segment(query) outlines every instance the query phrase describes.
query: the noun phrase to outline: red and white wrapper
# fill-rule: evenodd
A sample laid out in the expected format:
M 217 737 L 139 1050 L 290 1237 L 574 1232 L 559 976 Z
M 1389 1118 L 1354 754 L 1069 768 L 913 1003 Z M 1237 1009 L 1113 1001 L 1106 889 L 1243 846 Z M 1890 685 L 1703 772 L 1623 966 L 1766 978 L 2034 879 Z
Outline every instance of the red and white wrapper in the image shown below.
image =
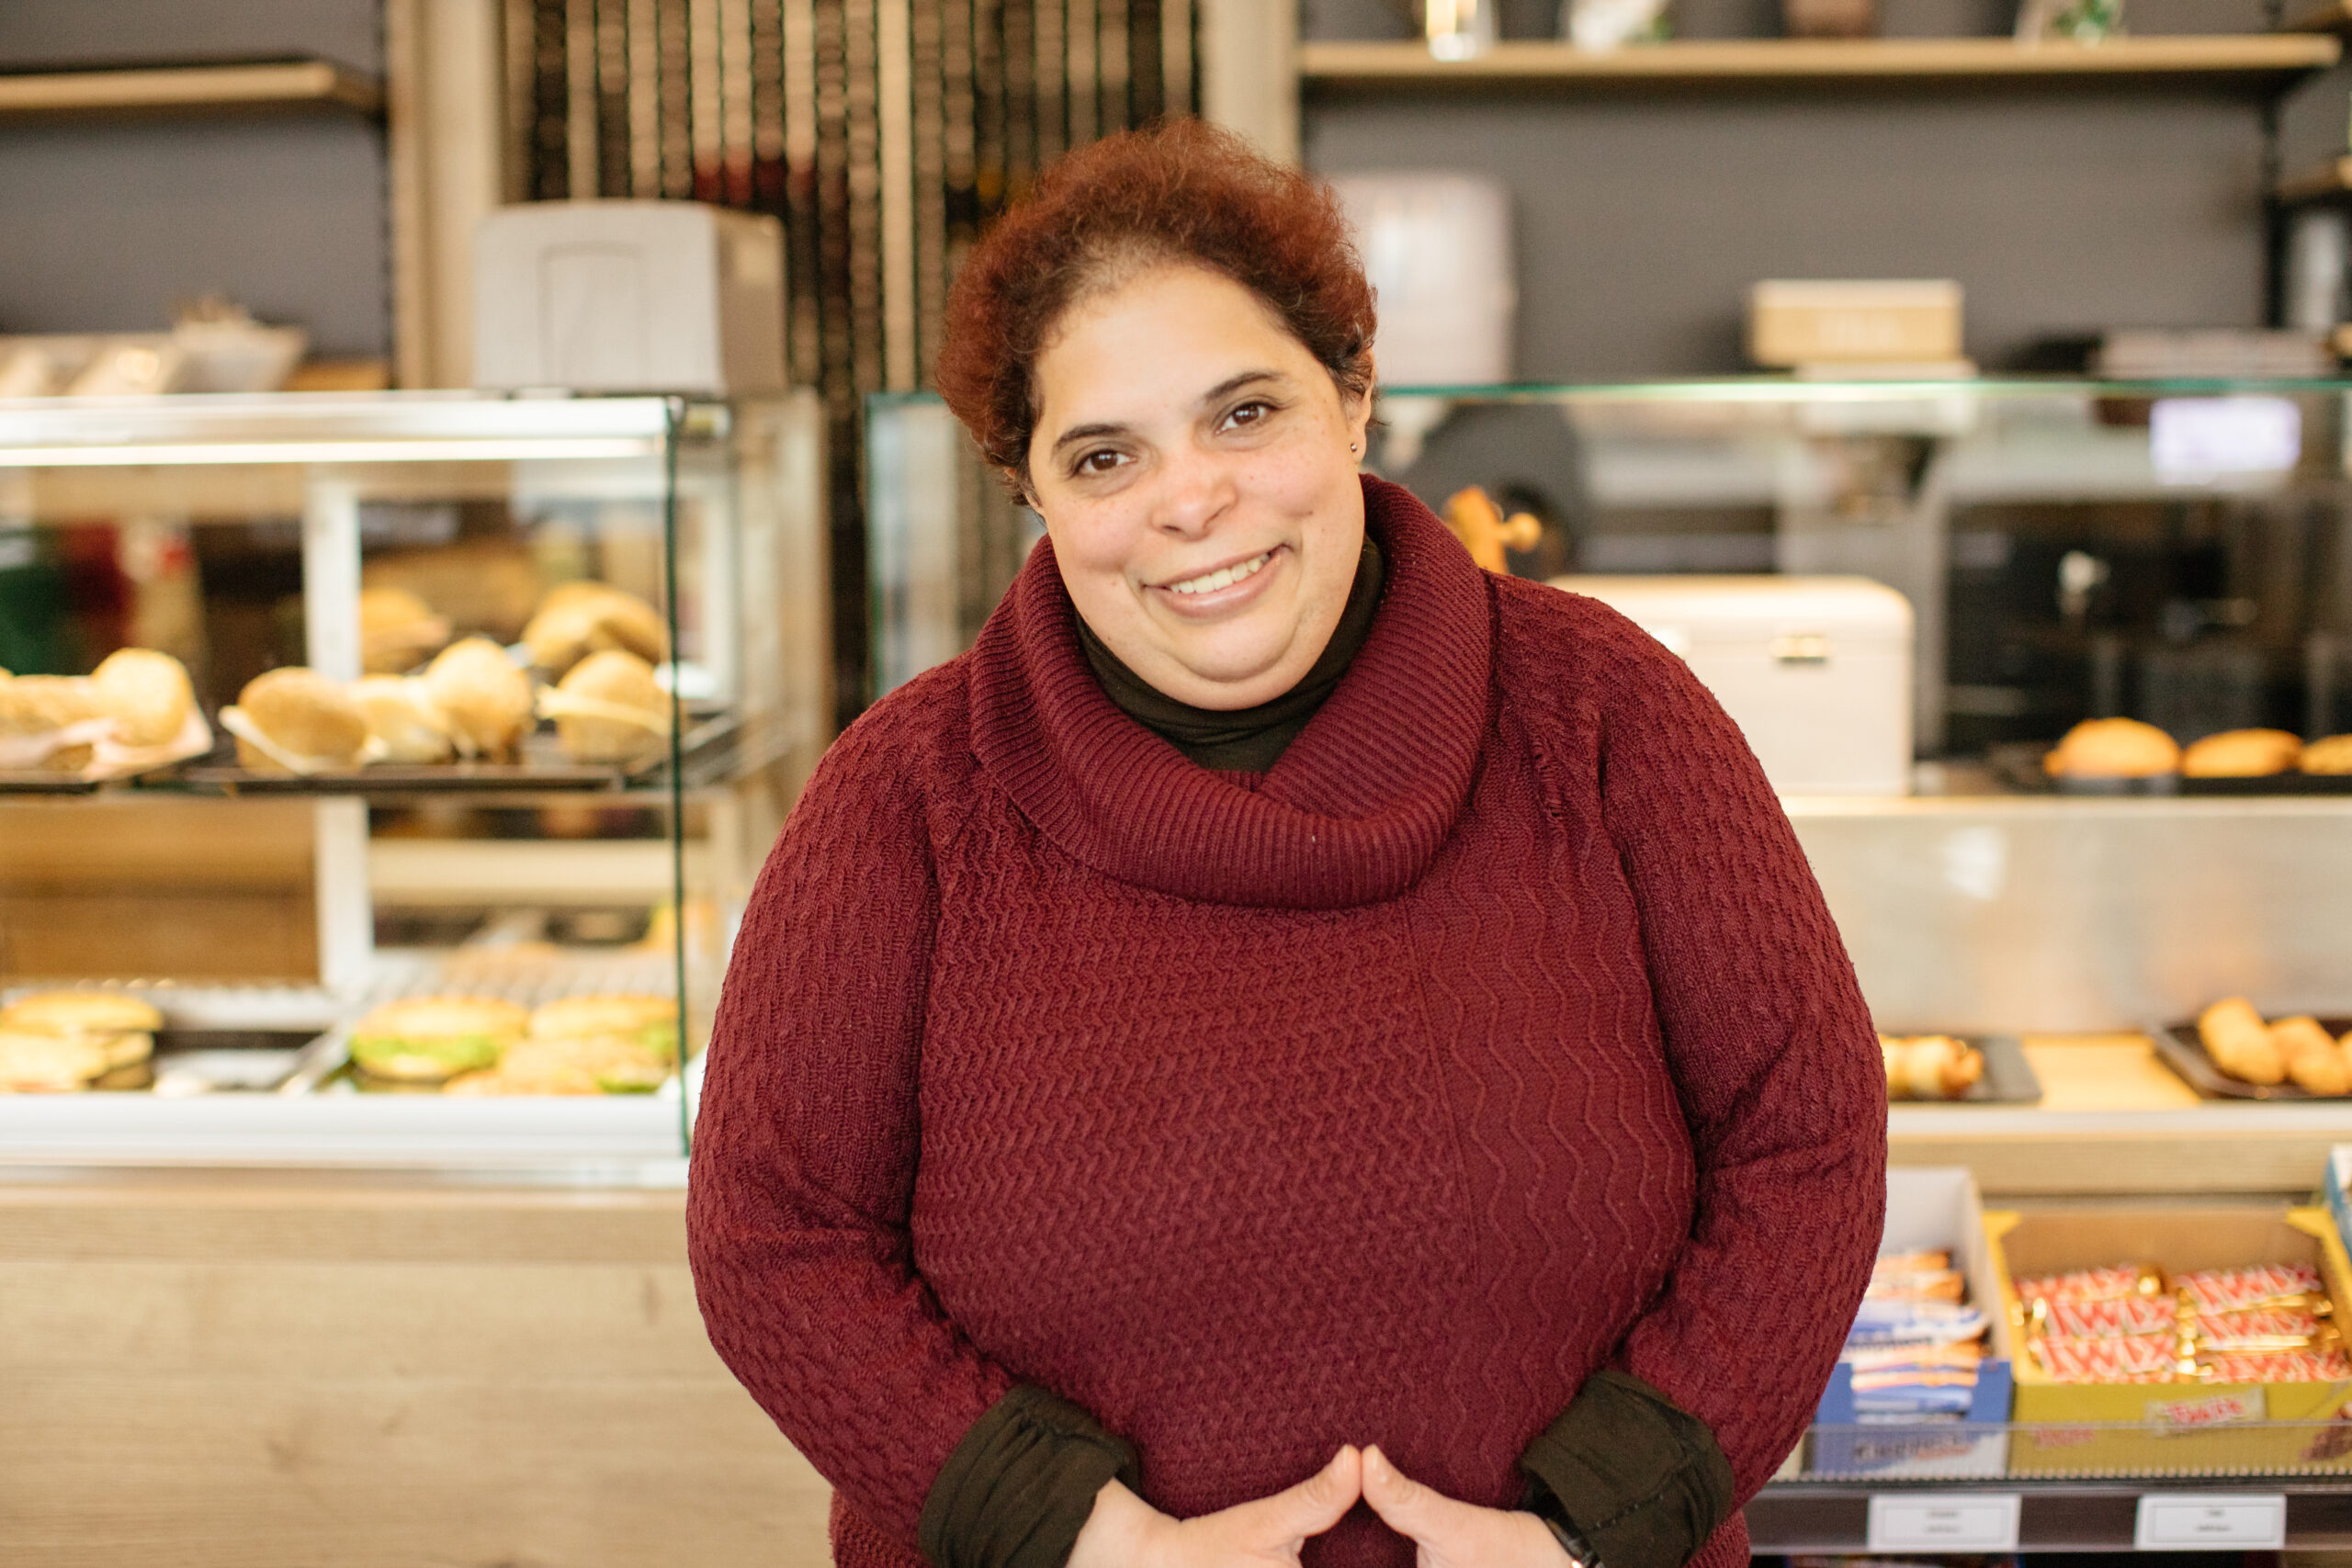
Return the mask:
M 2037 1327 L 2052 1338 L 2093 1339 L 2171 1333 L 2176 1329 L 2177 1308 L 2173 1300 L 2161 1296 L 2131 1296 L 2083 1302 L 2065 1298 L 2045 1298 L 2036 1305 Z
M 2238 1269 L 2208 1270 L 2180 1275 L 2175 1285 L 2188 1307 L 2200 1316 L 2236 1312 L 2277 1303 L 2320 1292 L 2324 1285 L 2318 1271 L 2303 1264 L 2272 1264 Z
M 2016 1287 L 2021 1299 L 2029 1303 L 2047 1300 L 2099 1301 L 2154 1294 L 2161 1291 L 2161 1278 L 2153 1269 L 2129 1264 L 2018 1280 Z
M 2271 1353 L 2222 1354 L 2208 1358 L 2200 1365 L 2207 1381 L 2224 1383 L 2267 1383 L 2352 1381 L 2352 1361 L 2340 1348 Z
M 2192 1329 L 2203 1348 L 2219 1352 L 2269 1352 L 2310 1348 L 2322 1331 L 2322 1321 L 2309 1305 L 2270 1307 L 2202 1316 L 2192 1320 Z
M 2170 1333 L 2088 1339 L 2040 1339 L 2033 1342 L 2032 1351 L 2049 1375 L 2060 1382 L 2117 1383 L 2174 1381 L 2182 1371 L 2177 1338 Z

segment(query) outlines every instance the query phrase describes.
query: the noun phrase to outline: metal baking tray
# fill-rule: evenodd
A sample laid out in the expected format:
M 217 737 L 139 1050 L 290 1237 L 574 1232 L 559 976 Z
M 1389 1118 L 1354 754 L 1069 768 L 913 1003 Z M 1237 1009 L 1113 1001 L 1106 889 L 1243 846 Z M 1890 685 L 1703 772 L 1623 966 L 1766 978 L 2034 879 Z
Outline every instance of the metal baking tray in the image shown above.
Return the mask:
M 215 1028 L 202 1029 L 168 1027 L 156 1031 L 152 1060 L 108 1075 L 93 1087 L 100 1090 L 151 1090 L 161 1097 L 176 1098 L 208 1094 L 275 1091 L 299 1068 L 304 1051 L 317 1042 L 318 1031 L 307 1029 Z
M 1959 1035 L 1959 1040 L 1982 1053 L 1985 1068 L 1978 1081 L 1961 1096 L 1951 1099 L 1904 1099 L 1892 1101 L 1896 1106 L 2009 1105 L 2036 1104 L 2043 1098 L 2043 1087 L 2024 1053 L 2019 1038 L 2007 1035 L 1974 1036 Z
M 670 758 L 666 748 L 631 765 L 582 763 L 564 754 L 552 729 L 540 729 L 525 738 L 518 761 L 511 762 L 463 761 L 426 765 L 385 763 L 302 776 L 258 772 L 238 765 L 232 738 L 204 759 L 164 776 L 177 786 L 232 795 L 348 795 L 356 793 L 464 794 L 524 790 L 619 790 L 665 776 Z M 696 715 L 690 710 L 681 749 L 690 776 L 732 746 L 741 721 L 729 710 Z
M 2352 1097 L 2318 1096 L 2290 1082 L 2271 1086 L 2256 1085 L 2229 1076 L 2220 1069 L 2203 1045 L 2194 1021 L 2152 1025 L 2147 1032 L 2160 1058 L 2205 1099 L 2297 1101 L 2352 1102 Z M 2352 1018 L 2322 1017 L 2317 1021 L 2333 1035 L 2340 1037 L 2352 1027 Z
M 2001 744 L 1987 749 L 1987 764 L 2006 786 L 2026 793 L 2113 796 L 2220 795 L 2224 796 L 2325 795 L 2352 794 L 2352 774 L 2308 774 L 2292 771 L 2251 777 L 2193 777 L 2174 773 L 2138 777 L 2052 777 L 2043 768 L 2043 758 L 2052 748 L 2041 743 Z

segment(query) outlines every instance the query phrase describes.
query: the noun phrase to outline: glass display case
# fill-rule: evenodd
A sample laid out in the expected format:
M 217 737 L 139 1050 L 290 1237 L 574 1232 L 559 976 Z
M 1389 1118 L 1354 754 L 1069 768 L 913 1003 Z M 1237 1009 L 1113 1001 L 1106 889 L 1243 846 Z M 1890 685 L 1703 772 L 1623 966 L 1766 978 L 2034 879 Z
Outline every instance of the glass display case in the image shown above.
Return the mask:
M 734 921 L 781 817 L 829 738 L 831 690 L 820 412 L 812 394 L 737 401 L 428 394 L 106 400 L 0 406 L 0 1154 L 27 1162 L 466 1163 L 674 1158 L 684 1150 L 699 1057 Z

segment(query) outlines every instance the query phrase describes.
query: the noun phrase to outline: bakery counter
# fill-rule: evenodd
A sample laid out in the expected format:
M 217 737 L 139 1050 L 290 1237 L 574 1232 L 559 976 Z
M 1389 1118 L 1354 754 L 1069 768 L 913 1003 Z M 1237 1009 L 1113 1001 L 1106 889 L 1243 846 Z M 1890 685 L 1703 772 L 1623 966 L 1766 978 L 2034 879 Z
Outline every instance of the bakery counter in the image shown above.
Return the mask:
M 2155 1194 L 2308 1194 L 2319 1185 L 2331 1145 L 2352 1143 L 2352 1100 L 2276 1103 L 2206 1101 L 2163 1064 L 2144 1034 L 2026 1036 L 2023 1051 L 2043 1089 L 2038 1105 L 1896 1104 L 1890 1108 L 1890 1159 L 1898 1166 L 1967 1166 L 1988 1198 Z
M 374 1568 L 385 1562 L 759 1563 L 822 1568 L 828 1489 L 740 1389 L 707 1343 L 685 1261 L 682 1161 L 488 1173 L 0 1171 L 0 1559 L 18 1568 L 81 1568 L 141 1560 L 239 1568 Z

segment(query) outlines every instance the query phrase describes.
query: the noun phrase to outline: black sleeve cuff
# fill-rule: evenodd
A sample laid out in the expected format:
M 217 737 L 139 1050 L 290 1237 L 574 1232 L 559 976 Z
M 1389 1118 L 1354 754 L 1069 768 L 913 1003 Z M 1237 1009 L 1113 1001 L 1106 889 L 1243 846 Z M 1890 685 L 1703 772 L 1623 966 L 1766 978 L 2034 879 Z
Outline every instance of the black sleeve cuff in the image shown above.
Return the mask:
M 1682 1568 L 1733 1510 L 1734 1481 L 1730 1465 L 1706 1425 L 1640 1379 L 1606 1368 L 1590 1378 L 1566 1412 L 1531 1444 L 1519 1463 L 1529 1479 L 1528 1506 L 1541 1517 L 1566 1525 L 1603 1568 Z
M 928 1494 L 919 1525 L 919 1548 L 935 1568 L 1063 1568 L 1102 1487 L 1114 1478 L 1140 1491 L 1139 1461 L 1133 1447 L 1108 1432 L 1081 1409 L 1038 1387 L 1018 1384 L 978 1420 L 950 1455 Z

